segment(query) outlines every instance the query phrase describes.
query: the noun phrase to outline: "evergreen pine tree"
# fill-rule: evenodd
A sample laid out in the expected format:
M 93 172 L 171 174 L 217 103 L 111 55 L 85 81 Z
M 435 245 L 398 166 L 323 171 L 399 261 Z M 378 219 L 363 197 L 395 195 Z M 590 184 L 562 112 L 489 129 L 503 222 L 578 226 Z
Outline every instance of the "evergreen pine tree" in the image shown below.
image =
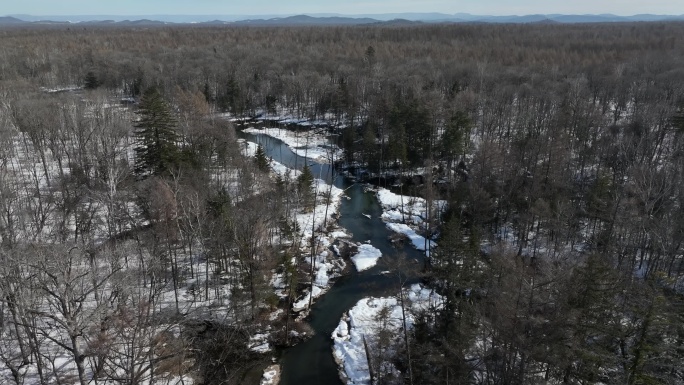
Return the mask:
M 93 71 L 89 71 L 86 75 L 84 79 L 84 88 L 90 90 L 98 88 L 100 84 L 99 80 L 98 80 L 96 75 Z
M 297 184 L 300 196 L 304 207 L 308 207 L 313 206 L 313 199 L 314 195 L 313 186 L 314 177 L 308 165 L 305 165 L 303 169 L 301 174 L 297 177 Z
M 171 166 L 179 160 L 178 135 L 175 129 L 176 121 L 172 114 L 169 106 L 155 87 L 146 90 L 140 102 L 137 112 L 139 119 L 134 123 L 136 144 L 135 150 L 136 158 L 135 170 L 138 175 L 159 175 L 169 170 Z
M 255 158 L 255 162 L 258 169 L 264 172 L 267 172 L 269 168 L 269 163 L 270 163 L 262 146 L 259 144 L 256 151 Z
M 446 125 L 444 133 L 441 140 L 442 153 L 447 159 L 450 167 L 457 156 L 465 154 L 468 145 L 470 130 L 473 123 L 464 111 L 457 111 L 449 120 Z

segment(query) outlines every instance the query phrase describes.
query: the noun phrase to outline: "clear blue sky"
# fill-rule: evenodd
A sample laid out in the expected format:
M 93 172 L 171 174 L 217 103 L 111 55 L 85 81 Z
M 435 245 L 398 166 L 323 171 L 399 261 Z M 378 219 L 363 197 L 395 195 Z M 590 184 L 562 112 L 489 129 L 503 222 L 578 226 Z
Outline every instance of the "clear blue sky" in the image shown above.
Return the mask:
M 240 15 L 318 13 L 364 14 L 406 12 L 427 12 L 487 14 L 496 15 L 551 13 L 593 14 L 610 13 L 621 15 L 630 15 L 643 13 L 662 14 L 684 14 L 684 0 L 365 0 L 225 0 L 0 0 L 0 14 L 63 15 L 176 15 L 180 14 L 195 15 Z

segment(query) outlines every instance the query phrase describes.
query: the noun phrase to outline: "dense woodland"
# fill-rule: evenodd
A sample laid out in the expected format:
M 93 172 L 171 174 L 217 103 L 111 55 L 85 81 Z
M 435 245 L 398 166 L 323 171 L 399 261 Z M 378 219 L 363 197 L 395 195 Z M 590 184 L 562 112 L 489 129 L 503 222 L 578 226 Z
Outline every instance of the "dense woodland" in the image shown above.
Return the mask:
M 293 293 L 308 280 L 286 261 L 299 251 L 288 212 L 310 206 L 310 181 L 271 179 L 262 161 L 255 162 L 240 155 L 232 124 L 218 113 L 244 118 L 267 114 L 328 121 L 346 154 L 339 167 L 354 165 L 379 185 L 397 185 L 428 200 L 447 199 L 447 213 L 432 213 L 424 231 L 440 244 L 425 267 L 424 278 L 446 298 L 444 307 L 424 314 L 404 345 L 382 351 L 402 369 L 403 376 L 379 378 L 377 383 L 436 384 L 683 384 L 684 372 L 684 23 L 638 23 L 581 25 L 452 25 L 283 28 L 167 27 L 133 29 L 78 27 L 8 28 L 0 31 L 0 294 L 0 367 L 7 382 L 51 384 L 105 382 L 134 384 L 186 375 L 198 383 L 241 383 L 243 372 L 259 357 L 245 348 L 249 325 L 279 303 L 266 277 L 273 270 L 284 270 Z M 225 340 L 226 349 L 218 351 L 201 336 Z M 211 312 L 230 297 L 230 306 L 218 320 Z M 180 289 L 192 286 L 193 298 L 178 298 Z

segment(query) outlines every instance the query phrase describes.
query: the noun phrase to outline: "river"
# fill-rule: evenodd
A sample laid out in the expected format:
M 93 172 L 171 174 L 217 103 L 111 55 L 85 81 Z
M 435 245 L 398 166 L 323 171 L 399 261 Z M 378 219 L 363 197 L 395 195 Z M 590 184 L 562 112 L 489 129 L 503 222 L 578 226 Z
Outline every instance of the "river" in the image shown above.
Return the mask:
M 338 367 L 333 358 L 331 336 L 343 314 L 364 297 L 397 294 L 399 285 L 399 276 L 393 272 L 399 258 L 422 262 L 423 254 L 407 244 L 397 248 L 388 240 L 392 233 L 380 218 L 382 209 L 374 193 L 365 193 L 362 185 L 354 184 L 342 177 L 337 177 L 333 171 L 333 181 L 336 187 L 346 189 L 346 193 L 351 199 L 341 199 L 339 225 L 351 233 L 353 242 L 368 242 L 383 253 L 377 266 L 359 273 L 352 267 L 347 275 L 340 277 L 323 297 L 316 300 L 307 319 L 315 333 L 313 337 L 295 346 L 285 349 L 280 356 L 281 372 L 281 385 L 331 385 L 342 384 L 338 372 Z M 314 175 L 330 180 L 331 165 L 317 163 L 294 154 L 287 145 L 279 140 L 263 135 L 256 135 L 240 132 L 239 137 L 262 145 L 267 155 L 288 167 L 301 169 L 306 161 L 310 166 Z M 370 214 L 370 219 L 361 214 Z M 412 278 L 409 283 L 417 280 Z

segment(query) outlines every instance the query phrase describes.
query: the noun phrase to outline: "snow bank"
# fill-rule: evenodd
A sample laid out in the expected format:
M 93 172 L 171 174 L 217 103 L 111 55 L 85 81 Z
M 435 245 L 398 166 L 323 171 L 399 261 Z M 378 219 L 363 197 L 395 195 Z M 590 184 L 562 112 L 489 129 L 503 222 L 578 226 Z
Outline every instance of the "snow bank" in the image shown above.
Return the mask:
M 314 187 L 317 197 L 316 205 L 311 212 L 297 214 L 296 218 L 297 222 L 305 237 L 310 239 L 312 235 L 312 229 L 317 231 L 322 230 L 325 224 L 334 223 L 332 216 L 337 210 L 341 202 L 341 198 L 343 190 L 334 186 L 331 186 L 321 179 L 314 179 Z M 326 214 L 327 199 L 324 196 L 330 192 L 330 203 Z
M 427 204 L 425 199 L 418 197 L 395 194 L 388 190 L 383 188 L 379 188 L 376 194 L 384 212 L 383 219 L 391 220 L 395 222 L 405 221 L 408 223 L 418 225 L 422 224 L 427 217 Z M 433 203 L 434 210 L 438 213 L 443 212 L 446 207 L 446 201 L 442 200 L 435 200 Z
M 282 177 L 288 176 L 291 178 L 295 178 L 301 174 L 301 171 L 289 168 L 282 164 L 272 159 L 269 160 L 271 170 L 276 174 Z M 237 141 L 239 145 L 241 154 L 246 157 L 255 157 L 258 146 L 258 143 L 251 142 L 244 139 L 238 139 Z
M 391 230 L 398 233 L 403 234 L 411 241 L 413 245 L 417 250 L 426 251 L 426 255 L 429 256 L 429 250 L 426 250 L 426 244 L 429 244 L 431 248 L 435 247 L 436 243 L 430 240 L 426 243 L 426 238 L 417 234 L 416 231 L 407 225 L 399 223 L 387 223 L 387 227 Z
M 315 285 L 314 285 L 311 290 L 306 293 L 302 298 L 293 304 L 293 310 L 296 312 L 301 311 L 308 308 L 310 298 L 312 300 L 322 295 L 323 293 L 323 289 Z
M 428 257 L 430 252 L 426 248 L 426 242 L 425 238 L 417 233 L 417 229 L 419 229 L 423 226 L 428 215 L 427 210 L 427 203 L 425 199 L 417 197 L 396 194 L 384 188 L 379 188 L 376 193 L 378 199 L 383 209 L 382 220 L 387 223 L 387 227 L 391 230 L 398 233 L 403 234 L 410 240 L 415 248 L 425 252 Z M 442 200 L 437 200 L 433 202 L 434 212 L 439 215 L 446 209 L 446 201 Z M 431 248 L 437 246 L 436 243 L 430 240 L 428 244 Z
M 256 155 L 256 153 L 258 145 L 255 143 L 248 141 L 244 139 L 238 139 L 237 141 L 240 147 L 241 155 L 248 157 L 252 157 Z
M 335 239 L 342 238 L 351 238 L 352 236 L 343 229 L 340 229 L 333 231 L 330 233 L 329 234 L 330 237 Z
M 277 128 L 267 128 L 259 129 L 251 127 L 244 130 L 244 132 L 255 134 L 263 134 L 280 140 L 289 146 L 293 152 L 300 156 L 312 159 L 322 163 L 331 163 L 331 159 L 339 159 L 342 154 L 340 147 L 329 144 L 326 134 L 320 130 L 294 131 Z
M 269 334 L 267 333 L 259 333 L 251 337 L 249 341 L 248 346 L 250 350 L 259 353 L 266 353 L 272 350 L 268 342 Z
M 326 234 L 328 225 L 335 222 L 333 216 L 337 213 L 343 194 L 343 190 L 331 185 L 320 179 L 314 179 L 314 186 L 316 197 L 316 203 L 312 211 L 295 213 L 294 218 L 300 230 L 301 248 L 303 255 L 310 255 L 311 239 L 314 238 L 315 255 L 313 259 L 309 257 L 303 257 L 304 261 L 309 264 L 313 263 L 314 280 L 313 285 L 305 295 L 293 304 L 293 310 L 297 312 L 304 310 L 308 307 L 310 301 L 323 295 L 330 286 L 330 279 L 340 273 L 344 268 L 344 262 L 336 257 L 340 255 L 328 249 L 336 238 L 350 238 L 346 232 L 338 228 Z M 301 139 L 298 135 L 291 131 L 276 129 L 257 130 L 253 128 L 244 130 L 248 132 L 269 135 L 282 141 L 291 147 Z M 291 168 L 271 159 L 269 164 L 274 174 L 287 178 L 295 178 L 302 172 Z M 271 282 L 277 295 L 282 297 L 287 295 L 284 289 L 285 285 L 282 276 L 274 274 Z M 243 156 L 255 156 L 257 144 L 243 140 L 239 140 Z M 311 131 L 311 141 L 315 144 L 324 144 L 328 142 L 325 136 L 316 134 Z
M 335 222 L 333 216 L 338 210 L 344 191 L 334 186 L 330 186 L 322 180 L 316 178 L 315 183 L 317 192 L 330 192 L 329 199 L 318 195 L 315 208 L 310 212 L 296 214 L 295 219 L 302 234 L 302 251 L 310 253 L 311 240 L 314 236 L 316 253 L 313 259 L 314 281 L 313 288 L 304 297 L 293 304 L 293 311 L 300 311 L 306 309 L 309 304 L 309 297 L 316 298 L 325 293 L 330 285 L 330 279 L 340 273 L 345 265 L 329 248 L 337 237 L 348 237 L 347 233 L 338 229 L 325 233 L 327 225 Z M 310 264 L 312 262 L 310 257 L 305 257 L 305 261 Z M 326 210 L 327 202 L 329 205 Z
M 264 370 L 263 376 L 261 380 L 260 385 L 277 385 L 280 380 L 280 366 L 275 364 L 268 367 Z
M 358 252 L 353 256 L 351 258 L 358 272 L 366 270 L 376 265 L 378 260 L 382 255 L 380 250 L 368 244 L 362 244 L 358 246 Z
M 286 178 L 288 177 L 294 179 L 298 177 L 301 173 L 301 171 L 295 169 L 291 169 L 281 163 L 274 160 L 270 160 L 270 166 L 273 172 L 281 177 Z
M 390 354 L 384 359 L 389 359 L 392 352 L 392 346 L 396 347 L 402 343 L 402 332 L 404 328 L 400 301 L 393 297 L 380 298 L 368 297 L 360 300 L 340 322 L 338 326 L 332 334 L 332 338 L 334 342 L 333 353 L 335 359 L 340 367 L 341 375 L 347 385 L 360 385 L 370 384 L 370 378 L 366 353 L 364 345 L 364 336 L 373 360 L 378 360 L 382 363 L 379 368 L 374 368 L 379 376 L 399 375 L 397 369 L 389 362 L 378 356 L 382 350 Z M 441 296 L 419 284 L 415 284 L 405 290 L 406 329 L 412 328 L 415 316 L 419 311 L 441 307 L 443 301 Z M 378 338 L 380 332 L 390 335 L 391 342 L 379 349 Z
M 42 91 L 48 93 L 52 93 L 67 92 L 81 90 L 84 88 L 76 85 L 67 85 L 65 86 L 60 86 L 52 88 L 42 87 L 41 88 Z

